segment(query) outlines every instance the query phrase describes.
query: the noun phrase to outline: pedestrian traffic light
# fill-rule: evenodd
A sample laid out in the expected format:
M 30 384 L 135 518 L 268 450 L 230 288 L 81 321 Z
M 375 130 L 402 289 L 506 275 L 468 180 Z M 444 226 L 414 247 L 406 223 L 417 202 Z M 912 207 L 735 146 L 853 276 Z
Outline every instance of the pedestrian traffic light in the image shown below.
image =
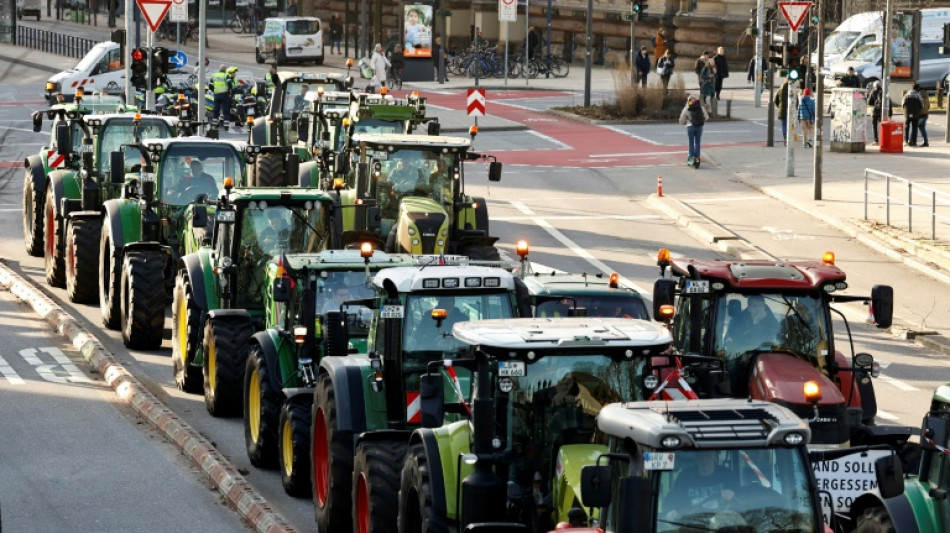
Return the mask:
M 152 53 L 152 85 L 154 86 L 160 83 L 161 79 L 165 77 L 170 69 L 169 60 L 169 54 L 167 49 L 163 47 L 154 47 Z
M 133 86 L 140 88 L 144 87 L 146 84 L 146 77 L 148 73 L 146 50 L 140 47 L 132 50 L 131 57 L 131 73 Z
M 801 66 L 801 57 L 802 49 L 797 45 L 788 45 L 787 49 L 786 60 L 786 66 L 792 69 L 796 69 Z
M 773 44 L 769 46 L 769 50 L 774 54 L 769 57 L 769 62 L 778 65 L 783 68 L 786 66 L 785 59 L 786 53 L 787 43 L 782 43 L 780 44 Z
M 633 4 L 633 11 L 636 13 L 641 13 L 645 11 L 648 7 L 646 0 L 630 0 Z

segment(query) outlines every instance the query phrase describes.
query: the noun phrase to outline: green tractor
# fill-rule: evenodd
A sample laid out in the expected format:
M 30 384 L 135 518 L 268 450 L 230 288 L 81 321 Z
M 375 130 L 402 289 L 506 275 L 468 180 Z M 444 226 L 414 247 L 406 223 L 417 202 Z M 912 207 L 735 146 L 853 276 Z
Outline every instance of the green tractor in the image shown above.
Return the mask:
M 172 311 L 173 366 L 176 384 L 185 392 L 204 392 L 207 410 L 214 416 L 237 416 L 241 414 L 241 389 L 249 338 L 254 333 L 274 323 L 275 306 L 272 298 L 270 278 L 277 270 L 277 264 L 283 255 L 294 257 L 298 254 L 315 257 L 323 250 L 340 246 L 332 221 L 337 203 L 331 194 L 314 189 L 228 188 L 226 192 L 217 203 L 212 229 L 213 242 L 207 241 L 196 251 L 177 259 Z
M 288 494 L 307 497 L 311 495 L 309 440 L 311 406 L 317 365 L 322 358 L 329 355 L 341 357 L 351 353 L 366 353 L 367 337 L 370 330 L 374 290 L 371 276 L 382 269 L 420 265 L 419 259 L 404 255 L 389 255 L 367 247 L 362 250 L 330 250 L 315 254 L 288 255 L 285 270 L 289 277 L 273 279 L 274 316 L 276 320 L 252 338 L 244 383 L 245 414 L 244 429 L 247 452 L 251 463 L 260 467 L 279 467 L 284 488 Z
M 457 356 L 463 344 L 451 335 L 451 326 L 457 322 L 531 315 L 527 289 L 506 269 L 471 265 L 441 265 L 438 258 L 432 258 L 428 267 L 385 269 L 372 278 L 376 293 L 366 352 L 344 356 L 330 355 L 319 360 L 310 419 L 310 453 L 313 502 L 319 531 L 348 531 L 358 526 L 360 531 L 378 527 L 393 528 L 396 520 L 395 503 L 399 488 L 398 467 L 407 450 L 410 432 L 420 424 L 419 381 L 429 362 Z M 281 426 L 280 443 L 286 442 L 285 426 Z M 280 455 L 287 456 L 286 447 Z
M 487 176 L 491 183 L 501 180 L 502 164 L 489 155 L 470 151 L 470 140 L 463 138 L 440 136 L 419 136 L 396 134 L 357 134 L 352 137 L 353 150 L 345 164 L 352 187 L 341 192 L 344 206 L 375 199 L 381 217 L 376 233 L 380 247 L 391 253 L 432 254 L 457 254 L 480 260 L 500 260 L 495 244 L 497 238 L 489 236 L 489 218 L 485 200 L 466 195 L 464 189 L 464 162 L 481 159 L 491 159 Z M 368 230 L 358 220 L 344 219 L 344 229 Z
M 174 268 L 180 256 L 195 251 L 212 237 L 207 233 L 207 201 L 219 196 L 229 178 L 232 185 L 243 181 L 245 161 L 243 153 L 244 143 L 212 140 L 200 137 L 147 140 L 135 146 L 142 162 L 132 167 L 137 176 L 127 180 L 122 197 L 105 202 L 99 246 L 99 299 L 103 322 L 108 328 L 121 328 L 125 346 L 143 349 L 156 349 L 162 341 L 166 296 L 174 280 Z M 126 164 L 124 154 L 120 152 L 112 160 L 113 174 L 124 172 Z
M 594 464 L 598 456 L 608 451 L 595 428 L 595 418 L 607 404 L 633 400 L 639 387 L 637 365 L 666 350 L 673 343 L 669 331 L 662 325 L 636 319 L 576 318 L 491 320 L 454 325 L 454 338 L 468 347 L 454 359 L 428 361 L 420 378 L 421 427 L 412 432 L 398 482 L 398 531 L 462 531 L 476 523 L 513 523 L 510 531 L 545 532 L 553 528 L 554 522 L 566 521 L 580 494 L 582 466 Z M 450 421 L 449 414 L 463 412 L 464 420 Z M 466 383 L 461 374 L 473 376 Z

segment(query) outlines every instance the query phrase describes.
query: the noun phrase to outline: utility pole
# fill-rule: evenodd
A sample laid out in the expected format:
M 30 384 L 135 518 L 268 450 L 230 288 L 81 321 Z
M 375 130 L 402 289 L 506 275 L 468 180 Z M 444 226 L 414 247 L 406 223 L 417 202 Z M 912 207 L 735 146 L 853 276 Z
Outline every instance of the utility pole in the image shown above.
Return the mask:
M 199 31 L 198 56 L 199 61 L 197 97 L 198 101 L 197 109 L 198 113 L 197 116 L 203 132 L 207 113 L 205 107 L 204 102 L 206 87 L 206 76 L 207 74 L 205 65 L 206 51 L 206 41 L 205 37 L 207 28 L 207 0 L 198 0 L 199 20 Z
M 882 95 L 883 101 L 881 118 L 881 122 L 885 122 L 890 120 L 889 111 L 890 98 L 889 93 L 890 67 L 892 60 L 890 43 L 892 42 L 891 27 L 893 4 L 893 0 L 887 0 L 884 15 L 884 41 L 882 63 Z M 880 140 L 882 144 L 884 140 L 882 137 Z
M 757 33 L 755 42 L 754 89 L 754 107 L 761 107 L 761 100 L 763 80 L 762 60 L 763 56 L 764 24 L 764 0 L 758 0 L 756 10 L 756 29 Z
M 125 100 L 127 105 L 135 105 L 134 92 L 132 83 L 131 66 L 131 58 L 133 38 L 132 26 L 133 16 L 133 10 L 137 8 L 132 0 L 125 0 L 125 57 L 122 58 L 125 66 L 124 70 L 125 84 Z
M 824 50 L 823 38 L 824 34 L 824 0 L 818 0 L 817 15 L 817 56 L 818 60 L 816 68 L 817 77 L 815 101 L 816 134 L 813 170 L 813 200 L 822 200 L 823 133 L 823 125 L 824 93 L 822 70 L 824 62 L 823 54 Z
M 630 38 L 629 61 L 629 65 L 631 73 L 631 84 L 636 84 L 635 52 L 636 47 L 635 42 L 635 28 L 637 16 L 635 8 L 637 0 L 631 0 L 630 23 Z M 658 60 L 658 57 L 653 59 Z
M 797 121 L 796 93 L 790 75 L 791 69 L 788 69 L 786 76 L 787 95 L 786 108 L 786 177 L 795 177 L 794 163 L 795 127 Z M 788 36 L 788 47 L 797 44 L 797 32 L 793 31 L 789 27 Z M 785 65 L 787 69 L 790 65 Z
M 588 108 L 591 104 L 591 80 L 592 58 L 592 30 L 593 8 L 593 0 L 588 0 L 586 27 L 586 40 L 585 63 L 584 96 L 584 106 Z

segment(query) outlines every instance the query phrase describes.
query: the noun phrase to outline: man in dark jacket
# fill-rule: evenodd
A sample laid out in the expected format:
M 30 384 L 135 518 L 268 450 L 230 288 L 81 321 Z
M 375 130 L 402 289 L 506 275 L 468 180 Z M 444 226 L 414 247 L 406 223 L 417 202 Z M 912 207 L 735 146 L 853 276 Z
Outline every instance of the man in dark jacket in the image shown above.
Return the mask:
M 336 49 L 336 53 L 342 55 L 341 44 L 343 36 L 343 26 L 338 15 L 333 14 L 329 25 L 330 43 L 331 53 L 334 53 L 334 48 Z
M 729 72 L 727 59 L 725 55 L 724 47 L 718 47 L 714 58 L 716 70 L 715 75 L 715 95 L 717 100 L 721 100 L 720 95 L 722 89 L 723 81 L 725 78 L 729 77 Z
M 906 93 L 902 102 L 902 107 L 904 108 L 905 122 L 905 142 L 907 146 L 916 147 L 918 130 L 919 115 L 922 109 L 923 103 L 919 92 L 920 86 L 915 82 L 910 90 Z
M 838 84 L 839 87 L 845 87 L 860 88 L 860 81 L 853 67 L 849 67 L 846 74 L 842 77 Z
M 635 58 L 635 66 L 637 73 L 637 77 L 638 81 L 643 88 L 646 88 L 648 75 L 652 67 L 647 47 L 643 46 Z

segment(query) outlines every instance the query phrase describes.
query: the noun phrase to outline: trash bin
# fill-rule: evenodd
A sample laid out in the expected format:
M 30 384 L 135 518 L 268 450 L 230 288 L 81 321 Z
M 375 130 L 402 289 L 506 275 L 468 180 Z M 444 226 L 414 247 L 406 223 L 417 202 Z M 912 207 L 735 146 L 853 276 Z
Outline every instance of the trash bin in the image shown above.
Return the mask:
M 865 90 L 852 88 L 834 88 L 831 94 L 831 137 L 830 150 L 836 152 L 860 152 L 865 151 L 866 139 L 867 108 L 867 95 Z
M 903 129 L 904 125 L 902 122 L 894 121 L 883 121 L 879 123 L 880 131 L 879 130 L 880 139 L 880 152 L 885 153 L 902 153 L 903 149 L 904 133 Z

